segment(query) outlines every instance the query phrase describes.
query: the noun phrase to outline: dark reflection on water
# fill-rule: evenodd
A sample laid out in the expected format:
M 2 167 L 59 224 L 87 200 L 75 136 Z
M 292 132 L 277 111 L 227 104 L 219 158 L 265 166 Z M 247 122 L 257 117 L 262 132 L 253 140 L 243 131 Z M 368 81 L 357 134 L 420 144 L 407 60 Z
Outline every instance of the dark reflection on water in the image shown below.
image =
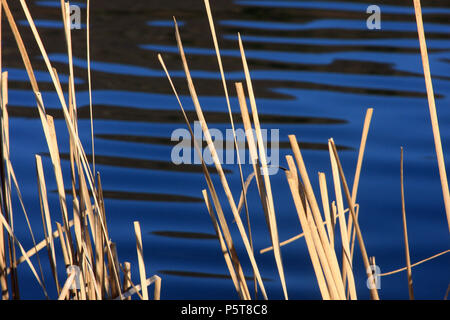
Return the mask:
M 137 169 L 158 170 L 167 171 L 186 172 L 203 173 L 202 169 L 200 165 L 188 164 L 183 164 L 177 165 L 169 161 L 164 161 L 141 159 L 124 157 L 110 156 L 96 155 L 96 162 L 101 165 L 107 166 L 120 167 L 124 167 Z M 64 160 L 69 160 L 69 154 L 61 153 L 60 158 Z M 209 170 L 212 173 L 216 173 L 215 167 L 210 167 Z M 224 169 L 224 173 L 230 173 L 230 170 Z M 91 158 L 91 155 L 87 154 L 88 158 Z
M 165 237 L 174 238 L 188 239 L 205 240 L 209 240 L 213 239 L 216 240 L 218 239 L 216 235 L 212 234 L 203 233 L 197 232 L 192 232 L 172 231 L 168 231 L 158 230 L 156 231 L 152 231 L 151 234 L 154 235 Z
M 103 134 L 99 134 L 95 137 L 108 140 L 128 142 L 150 144 L 167 145 L 171 145 L 180 144 L 183 146 L 191 146 L 191 141 L 182 141 L 184 142 L 173 141 L 169 138 L 154 137 L 126 135 Z M 328 150 L 328 145 L 325 143 L 316 143 L 300 142 L 299 145 L 301 149 L 318 150 Z M 234 148 L 234 144 L 233 140 L 225 142 L 220 140 L 215 140 L 218 144 L 223 145 L 225 149 Z M 291 148 L 290 142 L 286 141 L 279 141 L 279 148 L 286 149 Z M 345 146 L 337 145 L 337 150 L 353 150 L 353 148 Z M 267 140 L 268 145 L 272 144 L 271 140 Z M 200 140 L 198 138 L 196 143 L 200 144 Z M 245 148 L 248 149 L 248 145 L 246 143 Z M 203 141 L 203 142 L 205 146 L 205 141 Z
M 132 192 L 116 191 L 104 190 L 103 192 L 104 198 L 109 199 L 127 200 L 136 201 L 145 201 L 168 202 L 187 202 L 185 203 L 194 202 L 201 202 L 204 200 L 200 198 L 191 197 L 180 195 L 158 194 L 154 193 Z
M 348 184 L 352 185 L 365 109 L 372 106 L 375 110 L 366 150 L 358 195 L 361 210 L 360 221 L 367 250 L 373 255 L 383 272 L 405 264 L 402 233 L 399 182 L 399 147 L 405 147 L 405 190 L 412 262 L 448 248 L 449 241 L 435 156 L 415 24 L 411 1 L 388 0 L 370 2 L 381 7 L 381 30 L 367 30 L 366 25 L 368 2 L 360 0 L 299 1 L 211 0 L 231 98 L 232 110 L 237 127 L 242 127 L 233 82 L 244 81 L 236 37 L 241 32 L 252 76 L 262 128 L 280 129 L 280 166 L 285 166 L 285 155 L 289 154 L 288 133 L 297 135 L 313 185 L 318 193 L 317 171 L 326 172 L 330 201 L 335 200 L 326 139 L 333 137 L 338 145 Z M 192 123 L 196 117 L 177 51 L 171 18 L 176 15 L 194 80 L 208 123 L 222 130 L 231 126 L 202 0 L 137 0 L 133 1 L 91 0 L 91 41 L 96 168 L 101 171 L 111 239 L 117 243 L 120 261 L 136 261 L 132 222 L 139 219 L 143 229 L 149 232 L 143 243 L 148 274 L 158 273 L 163 279 L 162 298 L 237 298 L 200 193 L 206 187 L 200 165 L 176 165 L 171 162 L 172 132 L 185 125 L 176 100 L 156 58 L 159 51 L 163 56 Z M 2 29 L 2 69 L 10 71 L 9 112 L 11 119 L 11 155 L 29 213 L 39 212 L 33 155 L 48 153 L 28 80 L 9 27 Z M 441 0 L 422 1 L 423 15 L 444 150 L 448 152 L 450 144 L 450 73 L 449 4 Z M 33 17 L 41 21 L 37 27 L 66 91 L 68 66 L 58 0 L 37 1 L 28 2 Z M 67 135 L 62 114 L 42 59 L 25 22 L 18 26 L 29 52 L 48 113 L 55 117 L 64 173 L 69 175 Z M 320 298 L 304 241 L 300 240 L 282 249 L 290 298 Z M 87 153 L 91 153 L 87 83 L 85 30 L 74 30 L 72 34 L 80 135 Z M 448 269 L 450 257 L 444 256 L 412 270 L 416 297 L 442 299 L 449 282 Z M 283 173 L 271 177 L 280 238 L 284 240 L 302 232 Z M 248 190 L 255 252 L 271 244 L 255 186 L 251 184 Z M 273 257 L 270 253 L 255 254 L 271 298 L 283 298 Z M 381 298 L 408 298 L 405 274 L 382 278 Z M 359 298 L 369 298 L 361 258 L 356 247 L 354 266 Z M 236 201 L 240 191 L 239 169 L 225 164 L 225 171 Z M 252 274 L 242 243 L 235 241 L 247 277 Z M 48 190 L 55 190 L 49 157 L 44 157 Z M 19 1 L 9 1 L 16 21 L 25 20 Z M 224 211 L 234 235 L 239 240 L 225 196 Z M 51 192 L 49 201 L 56 217 L 58 204 L 57 194 Z M 28 248 L 32 244 L 17 223 L 18 233 Z M 30 284 L 27 297 L 38 297 L 41 292 Z M 41 225 L 39 214 L 32 214 L 32 224 Z M 215 185 L 222 198 L 220 182 L 214 174 Z M 252 169 L 244 165 L 244 175 L 248 176 Z M 64 176 L 67 189 L 71 178 Z
M 187 271 L 171 270 L 160 270 L 159 273 L 165 275 L 170 275 L 184 277 L 196 278 L 211 279 L 230 279 L 232 278 L 228 275 L 224 274 L 204 273 Z M 266 278 L 262 278 L 264 282 L 265 281 L 273 281 L 270 279 Z M 246 279 L 250 281 L 254 279 L 251 277 L 246 277 Z
M 135 192 L 117 191 L 107 190 L 103 190 L 103 197 L 106 199 L 112 199 L 126 201 L 137 201 L 160 202 L 175 202 L 190 203 L 203 202 L 203 199 L 201 198 L 192 197 L 180 195 L 163 194 L 153 193 Z M 72 191 L 73 190 L 69 189 L 65 191 L 68 196 L 72 195 Z M 53 190 L 54 193 L 57 193 L 57 190 Z
M 109 120 L 115 120 L 137 122 L 177 123 L 185 123 L 184 119 L 180 111 L 176 110 L 169 110 L 147 109 L 127 107 L 121 107 L 97 105 L 95 107 L 96 115 L 96 119 Z M 258 116 L 262 122 L 269 124 L 343 124 L 347 122 L 346 120 L 328 118 L 293 116 L 270 115 L 262 114 Z M 38 118 L 39 114 L 36 108 L 22 107 L 10 107 L 10 113 L 12 117 L 27 117 Z M 229 114 L 225 112 L 205 112 L 204 115 L 208 119 L 208 123 L 229 123 Z M 89 119 L 89 107 L 80 107 L 78 110 L 78 119 Z M 57 119 L 64 119 L 62 110 L 48 109 L 47 113 Z M 194 110 L 186 112 L 189 119 L 198 119 Z M 242 121 L 240 114 L 234 114 L 234 118 L 237 123 L 241 123 Z

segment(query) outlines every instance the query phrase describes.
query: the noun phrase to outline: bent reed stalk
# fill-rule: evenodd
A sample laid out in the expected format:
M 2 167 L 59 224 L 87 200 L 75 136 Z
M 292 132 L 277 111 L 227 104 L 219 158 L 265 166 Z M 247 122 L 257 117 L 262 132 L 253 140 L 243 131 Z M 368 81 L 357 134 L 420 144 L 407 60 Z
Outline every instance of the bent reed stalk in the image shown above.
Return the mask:
M 174 16 L 175 35 L 190 94 L 211 155 L 235 222 L 239 231 L 240 239 L 233 239 L 224 214 L 224 210 L 204 161 L 202 153 L 192 131 L 191 126 L 169 72 L 160 53 L 158 58 L 167 77 L 180 107 L 185 121 L 189 129 L 194 146 L 201 162 L 208 189 L 201 191 L 233 284 L 239 297 L 244 300 L 251 299 L 247 283 L 235 245 L 236 241 L 242 241 L 254 275 L 265 300 L 267 296 L 260 273 L 261 267 L 258 263 L 254 254 L 250 228 L 250 219 L 257 215 L 251 204 L 247 202 L 248 185 L 254 180 L 256 184 L 272 245 L 260 251 L 260 254 L 273 250 L 285 300 L 288 298 L 288 283 L 285 278 L 280 248 L 304 237 L 321 296 L 325 300 L 357 299 L 356 282 L 361 279 L 356 279 L 354 273 L 355 263 L 353 260 L 355 243 L 357 239 L 361 255 L 371 299 L 379 300 L 377 281 L 372 272 L 376 259 L 368 254 L 360 224 L 358 220 L 360 208 L 356 198 L 369 129 L 374 109 L 368 107 L 364 122 L 352 188 L 350 190 L 333 138 L 329 139 L 328 144 L 335 199 L 331 201 L 325 173 L 318 172 L 320 189 L 321 207 L 315 193 L 296 137 L 290 134 L 289 138 L 293 155 L 286 156 L 288 169 L 283 168 L 299 220 L 302 232 L 288 240 L 280 242 L 278 235 L 275 212 L 275 203 L 268 172 L 267 155 L 262 138 L 257 106 L 251 77 L 241 36 L 238 32 L 238 41 L 247 92 L 246 96 L 243 83 L 239 82 L 235 83 L 237 96 L 253 171 L 244 182 L 242 165 L 238 158 L 241 186 L 241 197 L 237 207 L 211 137 L 190 73 L 178 26 Z M 227 85 L 209 0 L 204 0 L 208 20 L 219 67 L 220 76 L 224 90 L 236 150 L 239 154 Z M 448 250 L 411 265 L 408 258 L 407 267 L 392 271 L 381 276 L 397 273 L 407 269 L 410 278 L 411 268 L 449 252 Z M 245 206 L 249 230 L 247 234 L 240 217 L 240 211 Z M 433 131 L 438 133 L 437 118 L 433 123 Z M 427 87 L 432 83 L 426 71 Z M 421 35 L 421 49 L 423 50 L 424 35 Z M 338 235 L 341 240 L 341 245 L 334 241 Z M 247 97 L 250 103 L 251 115 L 247 105 Z M 447 191 L 443 184 L 444 200 Z M 338 252 L 342 252 L 342 258 L 338 260 Z M 338 219 L 339 229 L 334 230 Z M 443 159 L 438 151 L 439 162 Z M 418 20 L 419 35 L 421 28 Z
M 19 264 L 26 262 L 47 299 L 72 300 L 128 299 L 135 294 L 144 299 L 148 299 L 147 286 L 154 283 L 155 289 L 153 295 L 154 299 L 160 299 L 161 278 L 156 275 L 146 279 L 139 223 L 135 222 L 139 271 L 141 285 L 135 286 L 131 279 L 130 262 L 124 262 L 125 270 L 120 266 L 115 243 L 110 240 L 106 223 L 106 215 L 100 173 L 94 179 L 95 167 L 91 169 L 78 133 L 77 108 L 73 66 L 69 2 L 60 1 L 69 65 L 68 101 L 64 96 L 57 72 L 53 67 L 47 55 L 44 45 L 25 1 L 21 0 L 20 3 L 49 73 L 63 111 L 65 122 L 69 133 L 72 207 L 67 202 L 66 194 L 56 132 L 53 118 L 46 114 L 45 106 L 26 47 L 9 6 L 7 0 L 1 0 L 0 15 L 4 13 L 15 39 L 35 96 L 43 131 L 54 173 L 61 213 L 60 223 L 50 211 L 43 161 L 39 154 L 35 156 L 39 202 L 45 238 L 37 244 L 33 233 L 10 158 L 8 104 L 8 72 L 1 72 L 0 94 L 1 102 L 1 189 L 2 193 L 0 211 L 0 283 L 2 291 L 2 299 L 20 299 L 18 283 L 20 279 L 17 268 Z M 14 231 L 14 219 L 11 197 L 13 186 L 18 194 L 21 208 L 25 216 L 34 247 L 26 251 Z M 40 263 L 39 252 L 46 247 L 54 286 L 47 283 Z M 58 268 L 57 263 L 62 262 L 56 256 L 61 249 L 65 269 Z M 89 71 L 89 103 L 92 110 L 91 77 Z M 31 258 L 36 256 L 40 272 L 38 274 Z M 16 247 L 20 250 L 20 256 L 16 256 Z M 91 131 L 93 118 L 91 113 Z M 90 59 L 88 48 L 88 63 Z M 56 241 L 59 237 L 59 247 Z

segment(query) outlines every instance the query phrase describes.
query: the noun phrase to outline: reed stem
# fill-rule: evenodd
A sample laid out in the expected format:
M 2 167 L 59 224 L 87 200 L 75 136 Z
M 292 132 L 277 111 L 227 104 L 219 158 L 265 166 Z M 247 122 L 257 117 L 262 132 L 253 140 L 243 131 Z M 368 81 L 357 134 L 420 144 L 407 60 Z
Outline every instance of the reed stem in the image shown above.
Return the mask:
M 433 89 L 431 76 L 424 30 L 420 0 L 413 0 L 419 40 L 422 61 L 425 81 L 427 93 L 429 109 L 433 133 L 437 159 L 444 202 L 448 225 L 449 231 L 450 233 L 450 195 L 444 158 L 441 140 L 438 120 Z
M 403 164 L 404 166 L 403 155 L 403 147 L 401 147 L 400 158 L 400 167 L 401 189 L 402 212 L 403 228 L 404 235 L 405 251 L 407 271 L 407 280 L 409 292 L 409 296 L 410 300 L 414 300 L 413 282 L 412 277 L 411 264 L 409 246 L 407 227 L 406 216 L 405 202 L 404 187 L 404 169 Z

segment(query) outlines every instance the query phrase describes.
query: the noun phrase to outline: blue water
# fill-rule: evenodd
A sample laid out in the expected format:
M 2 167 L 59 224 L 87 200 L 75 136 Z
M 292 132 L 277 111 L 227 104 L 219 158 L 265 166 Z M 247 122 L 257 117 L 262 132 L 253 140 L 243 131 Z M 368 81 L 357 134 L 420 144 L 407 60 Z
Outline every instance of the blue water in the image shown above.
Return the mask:
M 245 80 L 241 69 L 227 67 L 241 65 L 235 32 L 241 32 L 255 88 L 261 85 L 269 86 L 265 95 L 256 97 L 260 114 L 335 119 L 340 121 L 329 124 L 305 123 L 262 123 L 263 129 L 280 129 L 280 140 L 286 143 L 288 134 L 295 134 L 300 142 L 326 143 L 331 136 L 337 144 L 350 148 L 339 153 L 350 187 L 353 179 L 366 108 L 375 108 L 365 154 L 357 201 L 360 205 L 360 224 L 369 256 L 375 256 L 382 273 L 405 266 L 401 211 L 399 166 L 400 146 L 405 148 L 405 190 L 411 258 L 415 262 L 449 248 L 449 237 L 436 159 L 412 3 L 398 1 L 380 6 L 382 14 L 381 30 L 366 30 L 365 19 L 357 20 L 351 15 L 357 11 L 365 18 L 366 3 L 355 1 L 236 1 L 229 5 L 237 10 L 254 9 L 255 17 L 242 20 L 240 16 L 224 16 L 216 21 L 231 96 L 231 107 L 236 114 L 239 109 L 232 82 Z M 157 122 L 158 110 L 180 110 L 161 68 L 135 64 L 132 58 L 124 61 L 96 56 L 92 61 L 94 114 L 107 107 L 121 108 L 123 118 L 95 117 L 95 149 L 97 157 L 118 157 L 116 165 L 106 165 L 97 160 L 96 169 L 102 173 L 103 190 L 147 194 L 149 200 L 105 199 L 110 237 L 117 245 L 120 261 L 131 261 L 135 283 L 138 275 L 133 220 L 141 223 L 147 275 L 159 274 L 162 279 L 162 299 L 237 299 L 231 280 L 219 278 L 228 273 L 216 239 L 192 239 L 161 236 L 165 231 L 215 234 L 200 191 L 207 187 L 202 173 L 174 171 L 169 165 L 172 145 L 120 140 L 113 136 L 169 138 L 175 129 L 186 127 L 179 121 Z M 34 154 L 43 154 L 52 218 L 61 221 L 55 183 L 39 118 L 14 116 L 10 120 L 12 161 L 37 239 L 42 239 L 34 160 Z M 449 169 L 450 123 L 450 30 L 448 6 L 428 7 L 423 3 L 424 22 L 428 38 L 429 56 L 446 164 Z M 317 299 L 320 295 L 304 240 L 300 240 L 281 248 L 290 299 Z M 414 295 L 420 299 L 442 299 L 450 281 L 450 254 L 413 268 Z M 178 18 L 188 60 L 201 58 L 215 63 L 215 56 L 204 9 Z M 284 240 L 302 232 L 282 170 L 271 178 L 280 239 Z M 146 83 L 167 83 L 167 92 L 145 92 L 121 88 L 106 89 L 96 84 L 96 73 L 118 78 L 131 75 Z M 6 62 L 2 68 L 9 71 L 9 106 L 35 108 L 34 93 L 14 85 L 28 82 L 25 70 L 9 67 Z M 255 185 L 251 186 L 249 196 L 255 252 L 269 246 L 270 241 Z M 133 44 L 127 50 L 136 50 L 153 60 L 159 52 L 167 59 L 176 59 L 178 51 L 171 31 L 170 36 Z M 273 255 L 256 253 L 256 258 L 270 299 L 283 298 Z M 332 181 L 328 152 L 321 150 L 302 149 L 313 186 L 318 193 L 317 171 L 326 172 L 329 187 Z M 407 277 L 404 272 L 381 278 L 381 299 L 408 299 Z M 354 262 L 358 298 L 369 299 L 361 255 L 356 244 Z M 20 283 L 23 298 L 44 298 L 26 265 L 22 264 L 19 269 L 27 280 Z M 26 249 L 32 245 L 17 199 L 13 198 L 16 232 Z M 194 81 L 208 80 L 210 85 L 221 88 L 220 76 L 216 69 L 201 69 L 198 63 L 191 70 Z M 227 112 L 224 96 L 199 96 L 204 111 Z M 154 15 L 148 18 L 145 28 L 172 31 L 170 16 Z M 229 171 L 227 178 L 237 202 L 240 190 L 239 169 L 232 165 L 224 165 Z M 67 130 L 62 118 L 55 121 L 61 153 L 69 153 Z M 61 83 L 67 84 L 67 57 L 61 52 L 49 52 L 50 61 L 65 66 L 59 73 Z M 86 83 L 86 60 L 75 52 L 76 85 Z M 89 119 L 80 118 L 79 130 L 86 152 L 91 151 Z M 336 10 L 345 15 L 340 19 L 317 16 L 306 23 L 301 15 L 311 9 L 322 11 L 324 15 Z M 154 112 L 155 119 L 127 120 L 128 108 Z M 207 46 L 199 46 L 193 39 L 200 35 L 189 33 L 190 24 L 202 23 Z M 43 98 L 47 109 L 60 109 L 55 91 L 43 90 Z M 44 34 L 62 26 L 57 20 L 42 19 L 37 28 Z M 291 18 L 286 22 L 278 15 L 261 19 L 256 10 L 275 8 Z M 234 240 L 246 274 L 252 275 L 241 241 Z M 145 161 L 160 161 L 168 165 L 141 167 L 131 164 L 123 157 Z M 185 85 L 183 69 L 180 64 L 169 71 L 179 86 Z M 78 89 L 76 99 L 79 108 L 89 106 L 88 91 Z M 194 201 L 167 201 L 162 195 L 191 197 Z M 70 182 L 69 162 L 62 161 L 66 188 Z M 36 1 L 38 5 L 60 13 L 52 1 Z M 35 73 L 39 83 L 50 83 L 50 77 L 43 71 Z M 190 97 L 182 94 L 180 98 L 187 110 L 194 110 Z M 231 126 L 226 121 L 209 125 L 224 131 Z M 286 166 L 284 156 L 291 153 L 283 147 L 280 151 L 280 166 Z M 347 67 L 331 71 L 331 64 L 346 61 Z M 223 198 L 225 213 L 231 226 L 231 212 Z M 44 268 L 48 268 L 46 253 L 42 250 L 41 257 Z M 212 174 L 216 187 L 223 194 L 217 175 Z M 311 37 L 308 32 L 325 32 L 325 36 Z M 236 227 L 232 224 L 233 239 L 240 239 Z M 59 264 L 61 282 L 65 277 L 61 259 Z M 243 167 L 245 177 L 253 170 L 248 165 Z M 298 21 L 292 20 L 292 10 L 296 10 Z M 432 15 L 441 19 L 427 22 Z M 379 73 L 374 65 L 388 71 Z M 383 14 L 389 14 L 390 20 L 383 20 Z M 46 282 L 53 282 L 49 273 Z M 349 37 L 348 31 L 357 32 Z
M 325 9 L 341 11 L 349 11 L 362 12 L 366 11 L 368 4 L 364 3 L 350 2 L 345 2 L 337 1 L 335 2 L 329 1 L 270 1 L 264 0 L 260 1 L 256 0 L 241 0 L 235 2 L 240 5 L 241 5 L 266 7 L 283 8 L 317 9 L 321 10 Z M 387 13 L 402 14 L 409 15 L 414 14 L 414 7 L 382 4 L 375 3 L 381 7 L 382 12 Z M 422 7 L 422 14 L 431 13 L 446 14 L 450 13 L 450 9 L 443 7 L 436 7 L 430 8 Z
M 328 29 L 339 27 L 340 30 L 364 30 L 366 27 L 366 21 L 362 20 L 341 20 L 322 19 L 308 23 L 291 23 L 279 22 L 259 21 L 255 21 L 225 20 L 220 23 L 225 26 L 246 28 L 251 29 L 260 29 L 264 30 L 268 29 L 272 30 L 289 31 L 307 30 Z M 412 22 L 398 22 L 388 21 L 386 22 L 382 22 L 382 29 L 388 31 L 409 31 L 416 28 L 416 24 Z M 436 24 L 428 24 L 426 28 L 427 31 L 446 34 L 450 31 L 448 25 Z

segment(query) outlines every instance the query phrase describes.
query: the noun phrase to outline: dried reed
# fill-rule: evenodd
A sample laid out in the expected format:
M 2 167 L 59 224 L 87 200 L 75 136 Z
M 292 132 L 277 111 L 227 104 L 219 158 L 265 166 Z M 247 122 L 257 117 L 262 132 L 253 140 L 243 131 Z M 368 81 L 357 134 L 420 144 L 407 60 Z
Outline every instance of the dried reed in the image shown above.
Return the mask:
M 46 114 L 45 107 L 28 53 L 7 0 L 1 0 L 0 14 L 4 12 L 17 44 L 35 96 L 38 110 L 54 173 L 61 213 L 62 224 L 52 217 L 47 197 L 47 188 L 42 157 L 36 155 L 37 187 L 45 239 L 36 243 L 10 158 L 9 137 L 9 122 L 7 110 L 8 99 L 7 72 L 2 73 L 0 94 L 1 102 L 1 152 L 2 158 L 0 162 L 1 189 L 0 238 L 0 283 L 2 291 L 2 299 L 19 299 L 17 267 L 20 263 L 26 262 L 47 298 L 52 298 L 45 283 L 38 252 L 46 247 L 50 267 L 58 299 L 88 299 L 92 300 L 129 298 L 140 290 L 135 288 L 131 281 L 130 264 L 126 264 L 127 268 L 123 275 L 126 280 L 121 287 L 119 264 L 115 244 L 111 242 L 107 230 L 105 209 L 100 174 L 94 181 L 95 166 L 91 169 L 78 134 L 76 92 L 72 53 L 72 42 L 70 24 L 70 4 L 61 0 L 61 10 L 69 63 L 69 100 L 65 100 L 57 72 L 52 66 L 36 26 L 25 1 L 19 1 L 50 75 L 63 110 L 69 136 L 71 151 L 71 164 L 72 204 L 73 218 L 70 220 L 56 133 L 53 118 Z M 12 210 L 11 191 L 12 185 L 16 189 L 22 210 L 25 216 L 34 246 L 26 252 L 14 231 L 14 216 Z M 155 284 L 154 299 L 160 299 L 161 280 L 157 275 L 146 280 L 143 265 L 142 241 L 139 233 L 138 258 L 144 299 L 148 297 L 146 288 L 151 282 Z M 57 264 L 57 238 L 58 238 L 65 266 L 70 271 L 60 287 L 61 278 Z M 40 271 L 39 275 L 31 260 L 31 256 L 36 256 Z M 91 82 L 89 69 L 89 82 L 90 106 L 92 110 Z M 17 259 L 15 252 L 17 247 L 22 255 Z M 10 287 L 6 277 L 11 274 Z M 88 62 L 89 66 L 89 34 L 88 36 Z M 93 128 L 91 111 L 91 132 Z M 54 232 L 53 222 L 57 226 Z M 7 234 L 5 243 L 4 230 Z
M 432 127 L 439 172 L 445 207 L 448 225 L 450 232 L 450 195 L 448 183 L 444 157 L 441 140 L 436 107 L 435 102 L 431 76 L 424 30 L 420 0 L 413 0 L 419 41 L 425 81 Z
M 360 208 L 356 201 L 365 150 L 373 109 L 369 108 L 366 114 L 361 139 L 352 189 L 350 192 L 334 141 L 331 138 L 328 142 L 335 198 L 330 202 L 325 173 L 319 173 L 319 182 L 323 213 L 319 207 L 296 137 L 289 136 L 293 156 L 286 157 L 289 169 L 285 170 L 287 180 L 302 229 L 301 233 L 283 242 L 279 241 L 275 215 L 275 206 L 268 171 L 266 154 L 251 77 L 242 40 L 238 33 L 238 41 L 251 111 L 250 115 L 243 85 L 239 81 L 235 85 L 253 171 L 244 182 L 241 163 L 238 158 L 241 186 L 241 196 L 237 208 L 210 135 L 207 123 L 200 105 L 185 55 L 177 23 L 175 19 L 175 35 L 192 100 L 206 140 L 232 213 L 256 278 L 264 297 L 267 298 L 259 272 L 259 268 L 253 253 L 249 219 L 250 205 L 247 201 L 247 190 L 253 179 L 256 183 L 272 244 L 259 252 L 273 251 L 285 299 L 288 298 L 280 247 L 304 237 L 312 264 L 322 299 L 357 299 L 353 260 L 354 246 L 357 238 L 368 281 L 371 299 L 379 299 L 377 288 L 372 272 L 375 261 L 374 256 L 369 259 L 358 218 Z M 169 73 L 161 56 L 157 55 L 165 72 L 183 114 L 184 119 L 189 129 L 195 149 L 199 155 L 212 202 L 206 190 L 202 191 L 206 206 L 219 242 L 231 279 L 238 294 L 241 299 L 251 299 L 242 270 L 224 213 L 198 144 L 194 137 L 190 124 Z M 239 153 L 228 90 L 209 0 L 204 0 L 228 110 L 234 136 L 235 150 Z M 250 237 L 250 242 L 239 214 L 245 205 Z M 335 229 L 336 219 L 339 219 L 340 247 L 335 242 L 336 233 Z M 339 248 L 342 252 L 342 260 L 340 265 L 337 255 Z M 443 252 L 416 264 L 417 265 L 448 252 Z M 413 266 L 409 262 L 407 267 L 410 271 Z M 344 196 L 347 203 L 347 209 L 344 203 Z M 401 272 L 404 268 L 392 272 Z M 344 213 L 349 212 L 348 219 Z
M 401 190 L 402 212 L 403 227 L 404 235 L 405 251 L 407 271 L 407 277 L 409 293 L 410 300 L 414 300 L 413 286 L 410 255 L 408 236 L 407 230 L 406 213 L 405 202 L 404 185 L 403 152 L 403 147 L 401 147 L 400 166 Z

